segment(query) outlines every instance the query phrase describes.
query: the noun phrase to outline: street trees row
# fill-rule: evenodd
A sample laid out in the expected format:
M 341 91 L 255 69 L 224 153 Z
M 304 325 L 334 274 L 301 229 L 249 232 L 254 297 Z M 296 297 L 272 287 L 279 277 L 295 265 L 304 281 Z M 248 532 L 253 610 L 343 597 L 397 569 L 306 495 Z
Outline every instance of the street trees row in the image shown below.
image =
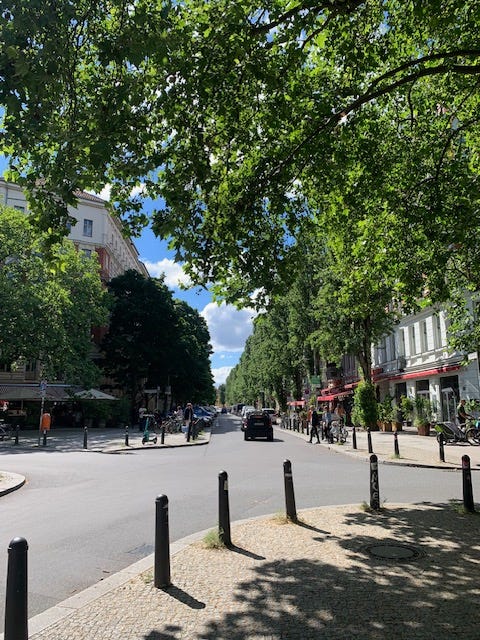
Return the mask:
M 397 310 L 415 310 L 421 304 L 462 298 L 463 290 L 480 290 L 479 87 L 478 8 L 461 0 L 349 0 L 253 2 L 249 0 L 183 0 L 179 2 L 60 0 L 47 8 L 29 0 L 19 0 L 1 15 L 0 102 L 5 108 L 3 151 L 11 156 L 12 177 L 27 187 L 39 227 L 63 234 L 75 189 L 100 188 L 111 181 L 114 206 L 135 231 L 147 221 L 137 189 L 159 201 L 151 221 L 156 234 L 167 239 L 195 283 L 212 284 L 216 297 L 240 304 L 252 304 L 251 295 L 274 315 L 295 286 L 302 303 L 289 305 L 297 313 L 310 310 L 305 331 L 289 334 L 287 343 L 295 370 L 309 343 L 329 358 L 345 350 L 358 356 L 365 378 L 370 376 L 369 346 L 395 322 Z M 476 321 L 459 314 L 460 343 L 475 339 Z

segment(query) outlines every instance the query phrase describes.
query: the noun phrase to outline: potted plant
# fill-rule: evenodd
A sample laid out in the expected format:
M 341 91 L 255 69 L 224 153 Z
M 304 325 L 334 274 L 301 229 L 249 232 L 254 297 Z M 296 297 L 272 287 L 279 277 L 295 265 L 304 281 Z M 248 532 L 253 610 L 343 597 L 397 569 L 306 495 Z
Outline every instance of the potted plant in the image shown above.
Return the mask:
M 395 420 L 395 409 L 393 406 L 393 397 L 387 394 L 382 402 L 378 403 L 378 409 L 379 425 L 382 431 L 386 431 L 391 432 L 393 428 L 393 424 Z
M 414 425 L 417 429 L 419 435 L 428 436 L 430 433 L 430 424 L 433 417 L 432 414 L 432 405 L 430 399 L 422 395 L 417 395 L 414 400 L 415 406 L 415 412 Z
M 400 410 L 404 420 L 408 426 L 412 424 L 413 416 L 414 411 L 415 407 L 414 401 L 409 397 L 402 395 L 400 399 Z

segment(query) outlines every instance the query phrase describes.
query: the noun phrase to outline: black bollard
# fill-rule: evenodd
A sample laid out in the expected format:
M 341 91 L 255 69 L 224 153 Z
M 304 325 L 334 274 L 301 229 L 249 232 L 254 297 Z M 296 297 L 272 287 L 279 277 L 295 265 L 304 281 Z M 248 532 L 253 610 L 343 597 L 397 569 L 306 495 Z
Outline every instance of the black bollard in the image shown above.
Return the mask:
M 440 433 L 438 438 L 439 446 L 439 455 L 440 461 L 445 462 L 444 442 L 444 437 L 443 433 Z
M 370 426 L 367 429 L 367 434 L 368 452 L 370 454 L 374 453 L 373 452 L 372 442 Z
M 18 425 L 17 424 L 15 432 L 15 436 L 14 445 L 18 445 L 19 443 L 19 436 L 20 426 Z
M 472 485 L 472 481 L 470 463 L 470 457 L 467 455 L 462 455 L 462 465 L 463 487 L 463 499 L 464 507 L 466 511 L 471 513 L 475 512 L 473 494 Z
M 186 441 L 189 442 L 190 442 L 192 431 L 192 422 L 191 419 L 188 423 L 187 430 L 187 434 Z
M 396 457 L 400 457 L 398 440 L 398 436 L 396 430 L 394 433 L 394 454 Z
M 86 449 L 88 448 L 88 429 L 86 425 L 84 428 L 83 444 L 83 448 Z
M 352 429 L 352 445 L 354 450 L 358 449 L 357 448 L 356 429 L 355 424 Z
M 370 456 L 370 505 L 371 509 L 376 510 L 380 510 L 379 482 L 378 477 L 378 461 L 377 456 L 374 454 Z
M 219 483 L 219 539 L 225 546 L 230 547 L 232 546 L 231 538 L 230 525 L 229 503 L 228 484 L 228 475 L 226 471 L 220 472 L 218 477 Z
M 155 500 L 156 513 L 155 520 L 155 541 L 154 564 L 154 586 L 157 588 L 165 588 L 171 585 L 170 566 L 169 533 L 168 502 L 167 495 L 158 495 Z
M 166 424 L 162 423 L 161 430 L 161 443 L 163 446 L 165 439 L 165 425 Z
M 10 543 L 8 550 L 8 561 L 5 606 L 5 615 L 4 640 L 28 640 L 28 613 L 27 568 L 27 559 L 28 543 L 23 537 L 15 537 Z
M 129 428 L 127 424 L 125 427 L 125 446 L 129 446 Z
M 284 472 L 285 499 L 286 503 L 286 514 L 287 518 L 294 522 L 297 522 L 297 518 L 293 482 L 293 476 L 292 471 L 291 464 L 290 460 L 285 460 L 283 464 Z
M 43 432 L 43 441 L 42 445 L 45 446 L 47 446 L 47 432 L 45 429 Z

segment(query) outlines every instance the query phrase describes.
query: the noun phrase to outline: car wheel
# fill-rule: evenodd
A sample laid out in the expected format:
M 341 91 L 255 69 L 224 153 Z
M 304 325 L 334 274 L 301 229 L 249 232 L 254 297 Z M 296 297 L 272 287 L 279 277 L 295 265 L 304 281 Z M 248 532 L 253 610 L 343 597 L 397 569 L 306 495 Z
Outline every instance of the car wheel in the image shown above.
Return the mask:
M 246 442 L 249 438 L 246 431 L 244 431 L 244 439 Z
M 273 431 L 270 433 L 269 434 L 267 438 L 268 441 L 273 441 L 274 437 L 273 439 Z

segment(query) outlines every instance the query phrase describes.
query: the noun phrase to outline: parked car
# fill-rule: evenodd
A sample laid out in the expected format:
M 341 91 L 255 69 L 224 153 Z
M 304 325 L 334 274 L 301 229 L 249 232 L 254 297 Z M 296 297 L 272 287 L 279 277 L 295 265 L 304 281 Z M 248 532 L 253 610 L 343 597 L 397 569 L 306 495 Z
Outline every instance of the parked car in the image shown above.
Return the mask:
M 274 408 L 263 408 L 262 411 L 268 414 L 270 417 L 273 424 L 276 424 L 277 420 L 277 417 L 276 412 Z
M 270 416 L 261 410 L 250 412 L 246 418 L 246 423 L 244 427 L 244 439 L 246 440 L 255 439 L 261 437 L 265 438 L 269 441 L 273 441 L 273 429 Z

